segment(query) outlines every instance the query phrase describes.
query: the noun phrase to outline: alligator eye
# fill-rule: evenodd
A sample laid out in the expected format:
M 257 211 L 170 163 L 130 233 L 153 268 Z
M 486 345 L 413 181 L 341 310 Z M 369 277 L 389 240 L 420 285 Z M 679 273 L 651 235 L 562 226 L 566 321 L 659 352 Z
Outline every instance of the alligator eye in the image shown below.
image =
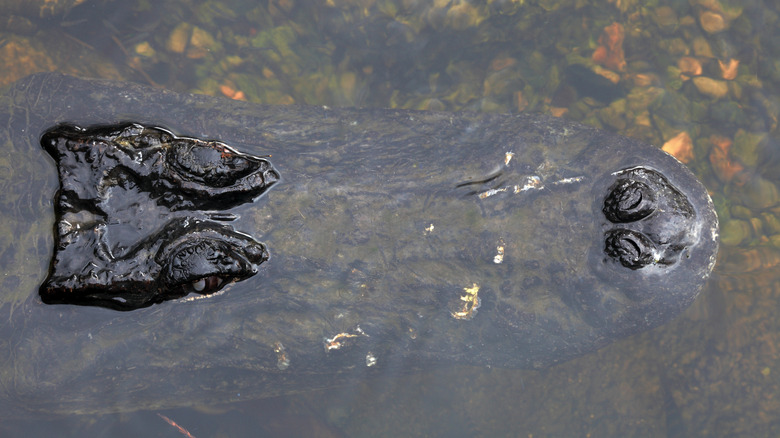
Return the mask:
M 182 176 L 214 187 L 228 187 L 245 176 L 261 168 L 264 162 L 260 160 L 251 160 L 226 146 L 215 142 L 208 143 L 182 139 L 172 143 L 167 158 L 170 165 Z
M 644 218 L 651 214 L 656 208 L 656 198 L 652 189 L 645 183 L 628 179 L 621 179 L 612 186 L 610 193 L 606 196 L 602 210 L 607 219 L 614 223 L 624 223 L 633 222 Z
M 166 270 L 164 278 L 165 284 L 172 289 L 183 288 L 187 293 L 192 292 L 203 294 L 209 294 L 215 292 L 229 280 L 244 278 L 254 273 L 251 265 L 240 251 L 227 242 L 211 239 L 198 239 L 194 237 L 192 242 L 188 241 L 181 245 L 168 257 Z
M 221 287 L 223 283 L 223 279 L 217 276 L 209 276 L 207 277 L 201 278 L 191 283 L 190 287 L 193 293 L 194 292 L 206 295 L 212 293 L 216 291 Z
M 624 267 L 635 270 L 639 269 L 652 263 L 653 259 L 652 251 L 654 247 L 652 243 L 645 235 L 629 230 L 620 229 L 608 232 L 606 236 L 604 250 L 607 255 L 616 261 L 620 262 Z

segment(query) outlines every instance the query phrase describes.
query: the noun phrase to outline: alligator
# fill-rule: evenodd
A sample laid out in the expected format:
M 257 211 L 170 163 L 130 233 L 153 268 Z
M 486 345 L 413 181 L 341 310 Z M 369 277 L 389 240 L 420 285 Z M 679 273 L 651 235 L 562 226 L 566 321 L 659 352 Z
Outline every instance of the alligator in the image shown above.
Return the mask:
M 683 312 L 702 290 L 714 266 L 718 248 L 718 220 L 708 192 L 687 167 L 654 146 L 563 119 L 539 115 L 260 105 L 205 96 L 182 94 L 130 84 L 45 73 L 28 77 L 7 88 L 0 97 L 0 142 L 9 156 L 1 160 L 3 233 L 3 344 L 11 353 L 0 356 L 2 412 L 90 413 L 151 409 L 273 396 L 343 385 L 389 369 L 411 371 L 456 364 L 514 368 L 544 368 L 596 350 L 619 339 L 657 327 Z

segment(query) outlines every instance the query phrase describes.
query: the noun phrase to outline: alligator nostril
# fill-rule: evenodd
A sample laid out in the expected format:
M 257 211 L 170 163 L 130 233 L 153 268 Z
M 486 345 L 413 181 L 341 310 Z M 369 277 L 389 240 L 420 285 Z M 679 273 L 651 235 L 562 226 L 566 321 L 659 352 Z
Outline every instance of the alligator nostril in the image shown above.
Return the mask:
M 608 220 L 614 223 L 622 223 L 633 222 L 644 218 L 651 214 L 656 208 L 656 197 L 652 189 L 645 183 L 628 179 L 620 179 L 611 188 L 609 194 L 605 197 L 602 211 Z
M 635 270 L 651 264 L 653 260 L 653 243 L 643 234 L 629 230 L 620 229 L 608 232 L 605 239 L 605 246 L 604 250 L 607 255 L 616 261 L 620 262 L 624 267 Z

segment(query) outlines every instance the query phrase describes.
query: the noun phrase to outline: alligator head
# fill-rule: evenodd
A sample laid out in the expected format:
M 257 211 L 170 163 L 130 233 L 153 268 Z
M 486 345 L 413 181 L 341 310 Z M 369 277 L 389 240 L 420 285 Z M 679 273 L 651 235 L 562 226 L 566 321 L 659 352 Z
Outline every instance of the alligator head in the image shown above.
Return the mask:
M 279 175 L 268 160 L 238 152 L 223 143 L 176 136 L 163 129 L 131 123 L 90 128 L 67 125 L 54 126 L 43 134 L 40 144 L 57 162 L 60 184 L 55 203 L 55 251 L 48 276 L 38 292 L 44 302 L 96 305 L 128 311 L 192 293 L 211 294 L 230 282 L 248 278 L 256 273 L 257 265 L 268 259 L 268 252 L 263 244 L 211 218 L 231 218 L 212 213 L 252 201 L 279 180 Z

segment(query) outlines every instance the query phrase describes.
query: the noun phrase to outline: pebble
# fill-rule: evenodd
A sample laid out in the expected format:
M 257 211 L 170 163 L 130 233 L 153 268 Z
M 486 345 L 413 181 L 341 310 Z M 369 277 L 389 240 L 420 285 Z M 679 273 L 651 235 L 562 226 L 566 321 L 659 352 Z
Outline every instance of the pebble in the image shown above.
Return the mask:
M 688 163 L 694 159 L 692 139 L 688 133 L 684 131 L 682 131 L 674 137 L 665 142 L 661 150 L 663 150 L 676 158 L 683 163 Z
M 679 21 L 675 11 L 671 7 L 667 6 L 662 6 L 657 8 L 656 8 L 652 17 L 655 22 L 663 32 L 672 32 L 677 26 Z
M 708 41 L 704 37 L 700 36 L 694 39 L 692 44 L 694 53 L 697 57 L 710 58 L 714 57 L 711 47 Z
M 717 99 L 725 96 L 728 92 L 728 85 L 725 81 L 717 80 L 711 78 L 700 76 L 698 76 L 691 79 L 699 92 L 703 94 Z
M 749 222 L 742 220 L 727 220 L 721 227 L 720 239 L 722 244 L 726 246 L 737 246 L 745 240 L 751 235 L 751 228 Z
M 718 33 L 728 28 L 728 24 L 725 19 L 721 14 L 711 11 L 704 11 L 699 14 L 699 19 L 701 27 L 707 32 L 711 34 Z
M 690 76 L 698 76 L 702 74 L 702 66 L 701 62 L 697 59 L 693 57 L 687 56 L 682 56 L 678 61 L 678 67 L 682 73 L 686 74 Z
M 192 32 L 192 26 L 187 23 L 180 23 L 177 27 L 173 29 L 166 44 L 166 48 L 171 52 L 181 54 L 185 51 Z

